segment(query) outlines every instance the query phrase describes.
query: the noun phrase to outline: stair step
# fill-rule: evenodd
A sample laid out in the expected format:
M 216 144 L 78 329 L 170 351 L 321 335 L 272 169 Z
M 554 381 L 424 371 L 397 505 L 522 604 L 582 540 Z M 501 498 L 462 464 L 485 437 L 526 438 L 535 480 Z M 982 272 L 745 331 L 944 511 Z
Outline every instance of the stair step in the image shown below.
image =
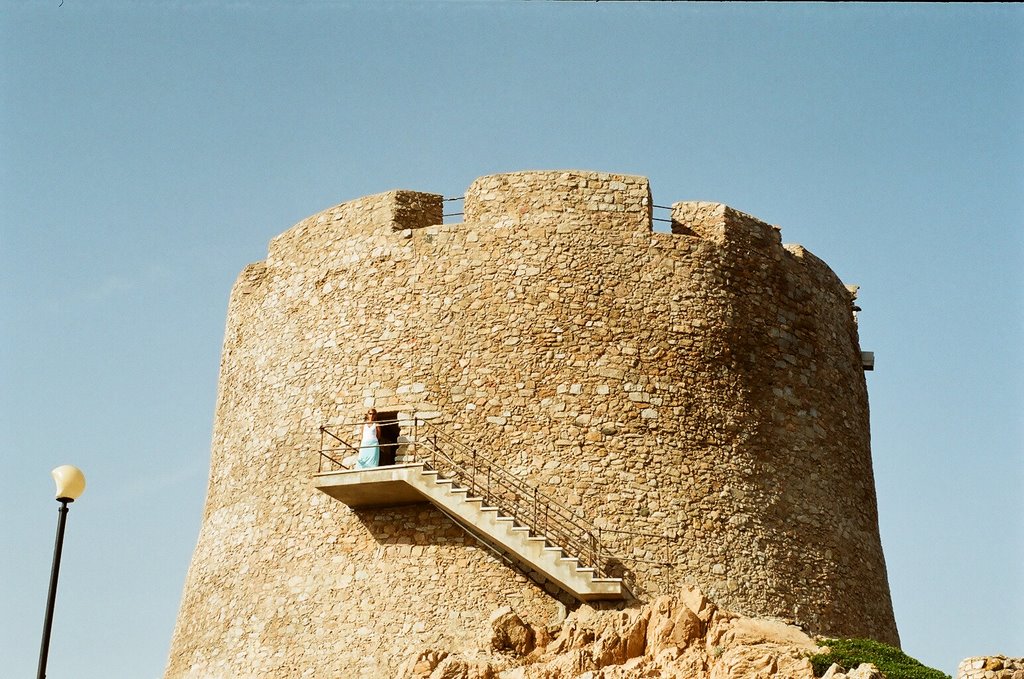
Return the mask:
M 627 592 L 622 578 L 597 577 L 598 571 L 593 567 L 583 567 L 580 558 L 570 554 L 583 552 L 585 548 L 561 533 L 557 525 L 544 521 L 543 507 L 538 507 L 537 492 L 530 498 L 479 495 L 485 490 L 477 484 L 479 469 L 469 466 L 463 469 L 445 467 L 447 471 L 434 468 L 427 461 L 420 461 L 420 467 L 399 480 L 408 483 L 464 529 L 500 557 L 518 565 L 521 571 L 546 590 L 554 593 L 563 588 L 584 601 L 595 599 L 620 598 Z M 458 501 L 473 503 L 471 508 L 459 508 Z M 500 501 L 502 506 L 489 504 Z M 490 518 L 481 516 L 486 511 Z M 531 527 L 535 519 L 538 525 Z M 568 542 L 570 547 L 561 547 Z

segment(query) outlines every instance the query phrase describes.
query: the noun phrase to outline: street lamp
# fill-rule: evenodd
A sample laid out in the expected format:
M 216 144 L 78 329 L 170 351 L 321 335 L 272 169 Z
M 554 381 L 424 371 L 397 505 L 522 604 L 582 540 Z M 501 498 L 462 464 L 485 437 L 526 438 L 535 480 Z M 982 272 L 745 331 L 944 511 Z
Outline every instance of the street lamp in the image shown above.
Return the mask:
M 85 477 L 81 470 L 71 465 L 61 465 L 50 472 L 56 483 L 56 500 L 60 503 L 57 533 L 55 545 L 40 654 L 37 679 L 45 679 L 49 643 L 56 592 L 62 549 L 63 539 L 69 503 L 80 497 L 85 488 Z

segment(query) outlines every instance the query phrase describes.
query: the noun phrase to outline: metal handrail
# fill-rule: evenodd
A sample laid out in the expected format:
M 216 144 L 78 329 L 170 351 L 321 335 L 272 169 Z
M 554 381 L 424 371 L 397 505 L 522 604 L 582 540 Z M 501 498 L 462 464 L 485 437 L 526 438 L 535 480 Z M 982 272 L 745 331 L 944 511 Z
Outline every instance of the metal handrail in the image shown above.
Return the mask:
M 318 473 L 322 473 L 326 471 L 336 471 L 339 469 L 351 469 L 351 467 L 329 455 L 328 452 L 343 451 L 347 449 L 357 454 L 359 451 L 359 447 L 353 446 L 323 426 L 320 426 L 320 432 L 321 440 Z M 325 435 L 332 438 L 344 447 L 325 448 Z M 331 464 L 336 465 L 337 469 L 325 469 L 325 460 Z
M 354 469 L 352 465 L 345 464 L 344 460 L 338 460 L 327 453 L 338 451 L 347 451 L 358 455 L 364 446 L 353 446 L 323 425 L 319 429 L 321 438 L 318 474 L 330 471 L 338 471 L 339 469 L 350 470 Z M 329 437 L 338 443 L 340 447 L 329 448 L 325 447 L 325 437 Z M 403 422 L 398 419 L 378 420 L 376 424 L 393 424 Z M 336 466 L 336 469 L 325 469 L 325 461 Z M 352 422 L 334 426 L 348 426 L 356 424 Z M 363 425 L 363 420 L 358 423 Z
M 588 522 L 536 488 L 526 484 L 496 465 L 483 460 L 473 452 L 473 459 L 468 465 L 460 463 L 438 444 L 442 436 L 432 435 L 424 442 L 430 447 L 431 457 L 425 461 L 433 469 L 465 487 L 471 496 L 479 497 L 519 524 L 526 526 L 536 535 L 545 537 L 549 543 L 578 558 L 583 565 L 594 568 L 602 576 L 607 576 L 601 555 L 608 556 L 608 551 L 597 538 L 596 531 Z M 447 443 L 458 443 L 448 438 Z
M 593 568 L 597 577 L 610 577 L 605 560 L 617 562 L 598 538 L 598 529 L 580 515 L 553 498 L 479 455 L 477 451 L 428 422 L 414 417 L 413 422 L 415 432 L 412 457 L 443 477 L 467 488 L 469 496 L 479 497 L 486 503 L 530 530 L 577 559 L 582 566 Z M 320 472 L 324 471 L 324 459 L 341 468 L 349 468 L 326 452 L 324 445 L 328 436 L 345 447 L 333 449 L 358 452 L 358 448 L 349 444 L 325 426 L 321 426 Z M 354 422 L 334 425 L 338 427 L 352 426 Z M 398 422 L 398 419 L 378 422 L 382 424 Z M 421 426 L 425 435 L 419 435 Z
M 406 454 L 443 479 L 466 489 L 468 497 L 480 498 L 487 506 L 495 507 L 502 515 L 510 517 L 517 524 L 527 527 L 533 535 L 544 537 L 549 545 L 561 548 L 568 556 L 575 557 L 581 566 L 594 569 L 595 577 L 621 577 L 633 590 L 636 581 L 624 565 L 624 561 L 665 566 L 677 565 L 669 559 L 670 543 L 678 542 L 678 537 L 596 527 L 580 514 L 534 486 L 480 455 L 476 449 L 455 438 L 433 423 L 414 417 L 410 419 L 389 419 L 377 424 L 412 423 L 414 436 L 407 440 Z M 664 561 L 614 554 L 604 545 L 605 534 L 664 540 L 665 556 Z M 327 453 L 346 450 L 358 454 L 360 448 L 350 444 L 325 426 L 321 426 L 320 472 L 324 471 L 325 460 L 341 469 L 352 469 Z M 335 428 L 355 426 L 363 422 L 352 421 L 330 425 Z M 341 447 L 325 448 L 327 437 L 338 443 Z

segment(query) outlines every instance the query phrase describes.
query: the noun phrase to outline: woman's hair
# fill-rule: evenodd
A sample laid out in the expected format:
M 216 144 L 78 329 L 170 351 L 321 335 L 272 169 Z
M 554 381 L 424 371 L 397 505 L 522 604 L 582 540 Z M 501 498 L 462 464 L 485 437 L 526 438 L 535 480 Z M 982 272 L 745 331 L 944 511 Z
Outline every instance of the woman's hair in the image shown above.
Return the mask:
M 370 408 L 366 414 L 366 421 L 375 421 L 376 419 L 377 412 L 374 408 Z

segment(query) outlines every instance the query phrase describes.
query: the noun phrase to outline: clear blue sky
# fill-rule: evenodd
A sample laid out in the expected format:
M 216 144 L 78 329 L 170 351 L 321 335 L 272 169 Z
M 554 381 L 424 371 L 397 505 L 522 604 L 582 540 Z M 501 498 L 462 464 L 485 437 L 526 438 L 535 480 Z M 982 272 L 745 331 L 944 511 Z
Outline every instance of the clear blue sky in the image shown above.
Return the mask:
M 898 624 L 906 652 L 951 674 L 967 655 L 1024 652 L 1024 6 L 1004 4 L 677 4 L 444 2 L 154 2 L 47 0 L 0 3 L 0 574 L 0 676 L 25 678 L 35 672 L 57 515 L 49 469 L 68 462 L 86 470 L 89 488 L 70 514 L 51 651 L 49 676 L 152 678 L 161 676 L 204 501 L 220 348 L 230 285 L 245 264 L 264 258 L 268 240 L 302 218 L 344 200 L 399 187 L 458 196 L 479 175 L 529 169 L 593 169 L 649 176 L 659 205 L 690 198 L 724 202 L 782 227 L 783 241 L 801 243 L 861 290 L 861 346 L 876 353 L 877 369 L 868 376 L 881 530 Z

